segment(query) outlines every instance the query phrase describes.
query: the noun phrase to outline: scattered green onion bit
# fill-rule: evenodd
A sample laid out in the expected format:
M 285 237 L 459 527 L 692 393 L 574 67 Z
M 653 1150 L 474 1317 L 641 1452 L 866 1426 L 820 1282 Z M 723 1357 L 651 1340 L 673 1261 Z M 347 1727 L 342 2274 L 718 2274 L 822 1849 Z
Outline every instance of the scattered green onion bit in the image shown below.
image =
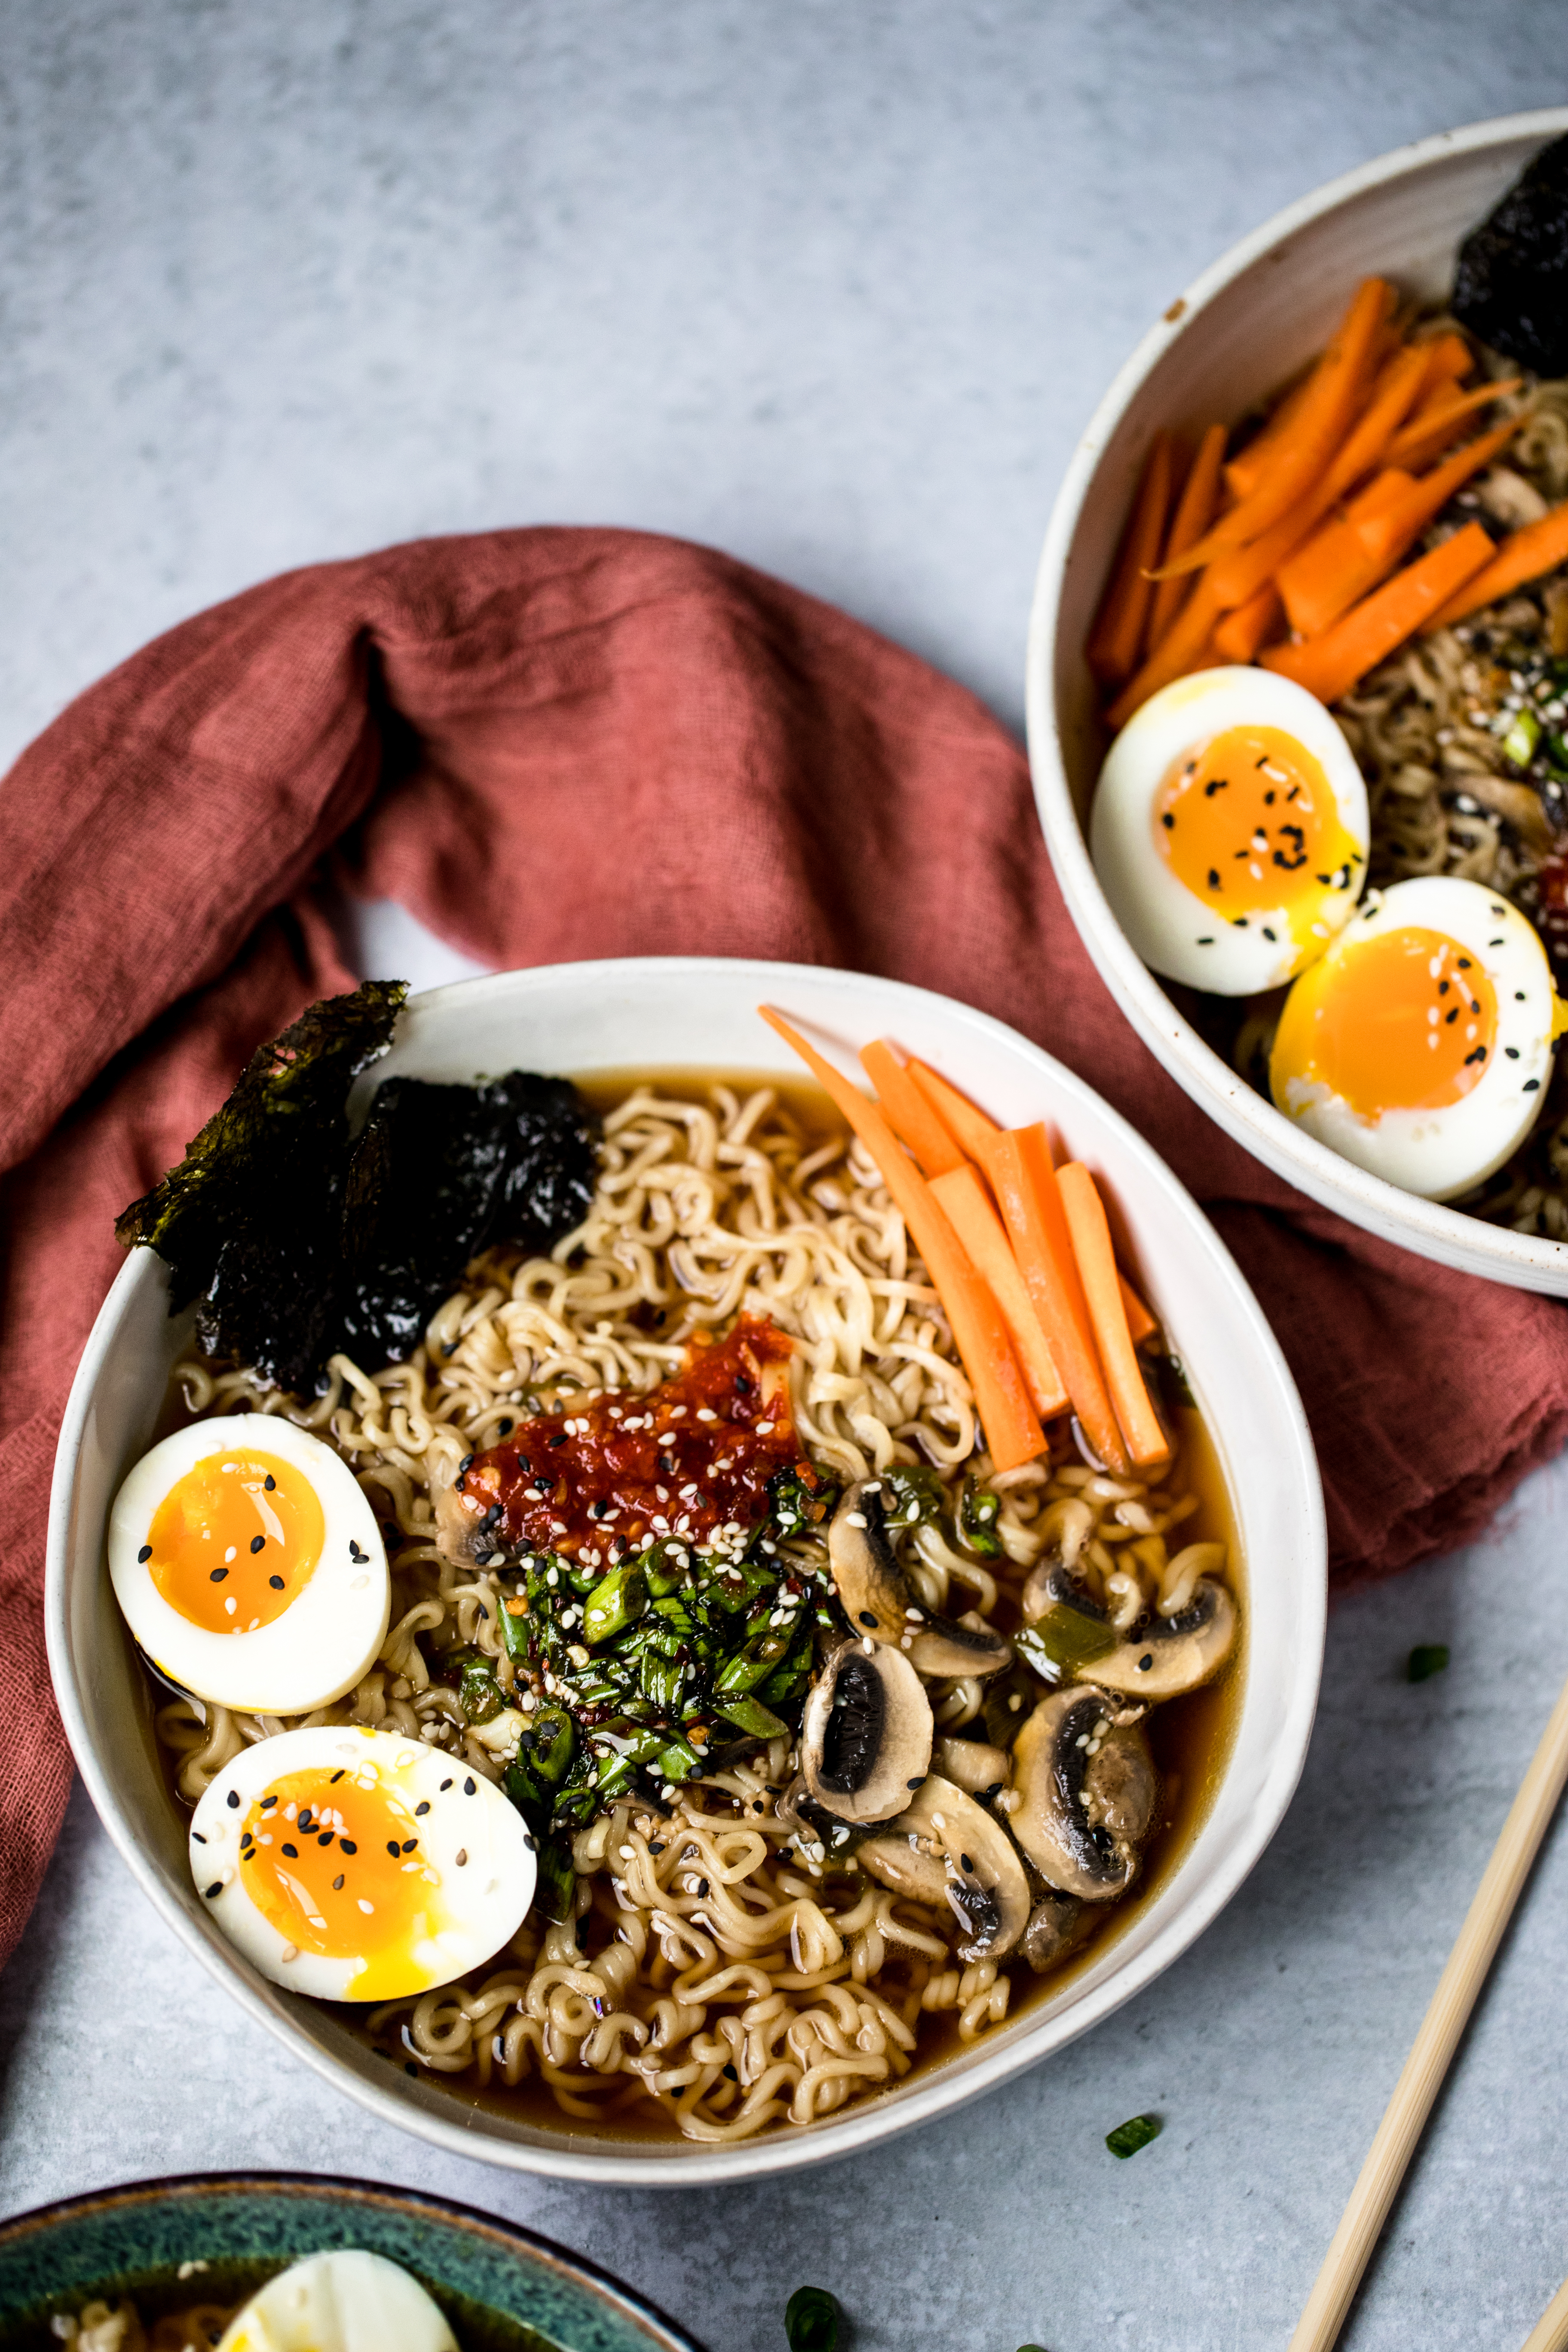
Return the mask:
M 1504 756 L 1520 768 L 1529 767 L 1542 732 L 1542 721 L 1536 714 L 1528 709 L 1521 709 L 1514 718 L 1501 745 Z
M 1160 2136 L 1163 2126 L 1161 2120 L 1153 2115 L 1145 2114 L 1131 2118 L 1120 2126 L 1107 2136 L 1106 2144 L 1110 2151 L 1120 2159 L 1128 2158 Z
M 1411 1684 L 1420 1683 L 1446 1670 L 1450 1664 L 1450 1650 L 1447 1644 L 1424 1644 L 1414 1647 L 1410 1652 L 1407 1665 L 1407 1679 Z
M 793 2294 L 785 2308 L 784 2326 L 789 2352 L 837 2352 L 839 2339 L 840 2306 L 831 2293 L 817 2287 L 803 2286 Z

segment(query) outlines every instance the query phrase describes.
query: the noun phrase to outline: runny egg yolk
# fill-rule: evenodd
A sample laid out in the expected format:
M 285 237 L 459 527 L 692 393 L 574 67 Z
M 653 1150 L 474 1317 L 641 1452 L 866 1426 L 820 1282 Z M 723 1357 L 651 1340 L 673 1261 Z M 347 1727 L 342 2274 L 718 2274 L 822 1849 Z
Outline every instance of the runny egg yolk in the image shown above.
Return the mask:
M 227 1452 L 203 1458 L 172 1486 L 158 1506 L 149 1530 L 147 1567 L 159 1593 L 187 1621 L 209 1632 L 244 1633 L 270 1622 L 286 1611 L 307 1584 L 321 1556 L 325 1537 L 323 1507 L 307 1476 L 290 1462 L 259 1454 Z
M 363 1963 L 343 1997 L 357 2000 L 392 1998 L 409 1989 L 416 1948 L 435 1936 L 440 1923 L 431 1913 L 440 1874 L 422 1859 L 422 1816 L 430 1811 L 427 1801 L 412 1808 L 371 1769 L 307 1769 L 281 1777 L 249 1808 L 241 1834 L 241 1868 L 251 1900 L 278 1932 L 300 1949 L 332 1958 L 360 1958 Z
M 1295 982 L 1281 1016 L 1271 1059 L 1276 1078 L 1320 1083 L 1370 1123 L 1387 1110 L 1434 1110 L 1457 1103 L 1479 1083 L 1493 1053 L 1497 1024 L 1496 998 L 1491 983 L 1470 952 L 1449 936 L 1426 928 L 1406 927 L 1369 937 L 1310 968 Z
M 1342 822 L 1333 791 L 1320 761 L 1295 737 L 1270 725 L 1248 724 L 1227 728 L 1205 742 L 1192 745 L 1171 765 L 1154 799 L 1155 836 L 1176 877 L 1205 904 L 1233 923 L 1260 912 L 1281 912 L 1299 945 L 1312 945 L 1311 925 L 1326 891 L 1356 893 L 1363 858 Z

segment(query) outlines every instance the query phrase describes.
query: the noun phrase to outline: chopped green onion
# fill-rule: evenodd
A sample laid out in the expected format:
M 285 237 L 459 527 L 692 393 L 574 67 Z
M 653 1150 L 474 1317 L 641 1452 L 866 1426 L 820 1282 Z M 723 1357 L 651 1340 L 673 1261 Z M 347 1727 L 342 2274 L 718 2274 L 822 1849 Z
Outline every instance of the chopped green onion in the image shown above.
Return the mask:
M 610 1570 L 595 1586 L 586 1602 L 583 1628 L 583 1640 L 592 1647 L 609 1641 L 639 1618 L 648 1606 L 648 1587 L 638 1561 L 629 1560 Z
M 1446 1644 L 1426 1644 L 1415 1646 L 1410 1653 L 1407 1664 L 1407 1680 L 1413 1684 L 1422 1682 L 1446 1670 L 1450 1664 L 1450 1650 Z
M 889 1528 L 902 1528 L 939 1518 L 944 1497 L 941 1481 L 936 1472 L 926 1466 L 896 1465 L 880 1473 L 886 1519 Z
M 1542 721 L 1534 712 L 1528 709 L 1521 709 L 1514 717 L 1502 742 L 1503 756 L 1521 768 L 1528 767 L 1532 758 L 1542 732 Z
M 836 2298 L 826 2290 L 807 2285 L 794 2292 L 784 2312 L 784 2328 L 789 2352 L 837 2352 L 841 2309 Z
M 1127 2159 L 1158 2137 L 1163 2127 L 1161 2120 L 1155 2116 L 1145 2114 L 1130 2119 L 1107 2135 L 1106 2147 L 1117 2158 Z
M 965 1484 L 959 1509 L 959 1533 L 967 1549 L 979 1557 L 991 1558 L 1000 1556 L 1002 1546 L 995 1530 L 1001 1506 L 1001 1496 L 970 1478 Z

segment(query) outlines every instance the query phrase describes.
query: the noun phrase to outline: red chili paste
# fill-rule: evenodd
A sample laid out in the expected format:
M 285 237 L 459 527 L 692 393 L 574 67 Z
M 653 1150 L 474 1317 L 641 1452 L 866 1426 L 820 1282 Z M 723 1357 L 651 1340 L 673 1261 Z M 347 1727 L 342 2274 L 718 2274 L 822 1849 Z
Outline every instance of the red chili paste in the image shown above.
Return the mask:
M 721 1342 L 696 1335 L 680 1374 L 650 1391 L 609 1391 L 566 1412 L 523 1421 L 510 1439 L 472 1458 L 457 1486 L 462 1502 L 500 1514 L 487 1523 L 499 1548 L 548 1550 L 607 1567 L 647 1538 L 674 1537 L 702 1546 L 722 1528 L 747 1529 L 766 1515 L 768 1481 L 781 1469 L 795 1468 L 813 1477 L 792 1426 L 784 1380 L 765 1370 L 787 1362 L 795 1343 L 765 1318 L 742 1318 Z

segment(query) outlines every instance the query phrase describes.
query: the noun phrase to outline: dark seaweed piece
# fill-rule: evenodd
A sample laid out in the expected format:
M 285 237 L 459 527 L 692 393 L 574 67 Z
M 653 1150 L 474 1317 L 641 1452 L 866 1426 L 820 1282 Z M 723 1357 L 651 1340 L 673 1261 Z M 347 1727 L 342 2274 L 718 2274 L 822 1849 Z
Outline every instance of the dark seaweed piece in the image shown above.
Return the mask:
M 407 988 L 405 982 L 369 982 L 353 993 L 313 1005 L 279 1037 L 255 1053 L 230 1097 L 189 1146 L 184 1160 L 117 1220 L 116 1236 L 125 1247 L 145 1242 L 172 1266 L 171 1312 L 204 1297 L 197 1330 L 205 1349 L 250 1363 L 286 1388 L 309 1391 L 331 1343 L 339 1208 L 350 1150 L 344 1105 L 353 1078 L 385 1049 Z
M 583 1219 L 592 1198 L 596 1162 L 595 1132 L 577 1092 L 567 1081 L 519 1072 L 479 1086 L 446 1085 L 403 1077 L 390 1077 L 378 1089 L 353 1151 L 343 1202 L 343 1247 L 348 1268 L 342 1307 L 343 1345 L 367 1368 L 411 1353 L 468 1261 L 493 1243 L 544 1247 Z
M 1451 308 L 1462 325 L 1500 353 L 1548 378 L 1568 374 L 1568 139 L 1567 135 L 1544 147 L 1493 211 L 1460 247 Z

